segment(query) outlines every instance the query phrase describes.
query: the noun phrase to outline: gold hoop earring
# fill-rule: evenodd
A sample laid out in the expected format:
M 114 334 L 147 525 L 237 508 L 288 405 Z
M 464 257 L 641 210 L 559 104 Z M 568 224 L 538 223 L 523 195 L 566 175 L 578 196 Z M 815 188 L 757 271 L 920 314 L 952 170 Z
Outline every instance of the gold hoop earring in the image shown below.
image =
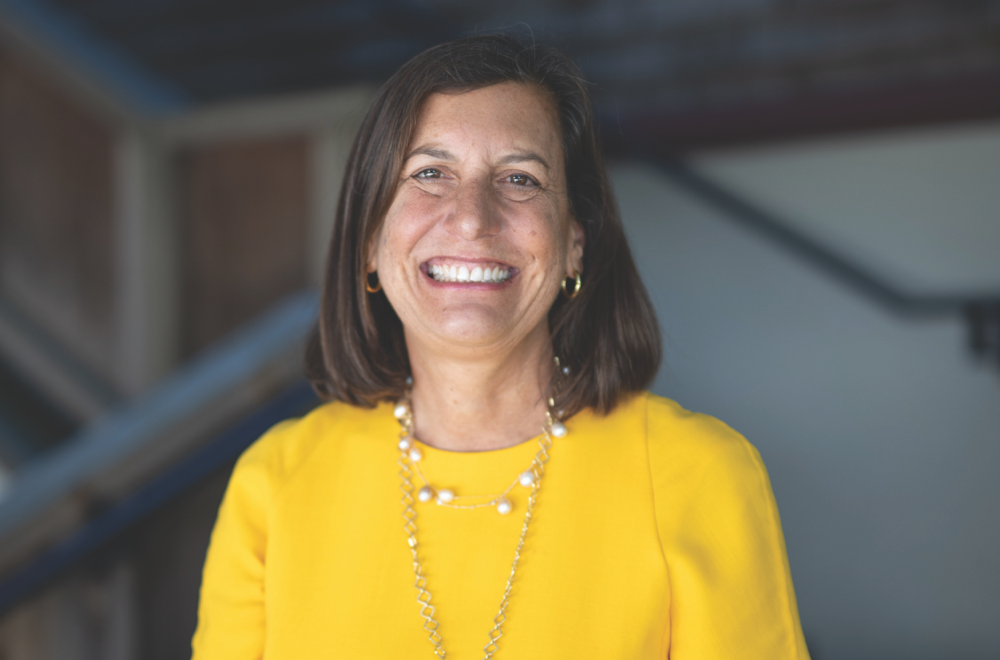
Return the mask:
M 582 287 L 581 275 L 579 271 L 575 271 L 576 273 L 573 291 L 570 293 L 567 289 L 567 281 L 574 281 L 573 278 L 564 278 L 561 286 L 563 294 L 569 299 L 571 300 L 577 296 Z
M 376 272 L 366 273 L 365 278 L 365 288 L 368 293 L 375 293 L 381 290 L 381 284 L 378 279 L 377 270 Z M 371 275 L 375 275 L 376 280 L 374 285 L 371 284 Z

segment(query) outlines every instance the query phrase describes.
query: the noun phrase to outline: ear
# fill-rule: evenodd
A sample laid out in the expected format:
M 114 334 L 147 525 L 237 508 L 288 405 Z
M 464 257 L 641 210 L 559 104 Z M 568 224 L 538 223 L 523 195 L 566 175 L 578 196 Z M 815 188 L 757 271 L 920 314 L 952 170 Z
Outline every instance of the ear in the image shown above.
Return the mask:
M 567 252 L 566 275 L 567 278 L 575 277 L 576 273 L 583 273 L 583 259 L 586 235 L 582 225 L 574 219 L 571 219 L 569 230 L 569 248 Z

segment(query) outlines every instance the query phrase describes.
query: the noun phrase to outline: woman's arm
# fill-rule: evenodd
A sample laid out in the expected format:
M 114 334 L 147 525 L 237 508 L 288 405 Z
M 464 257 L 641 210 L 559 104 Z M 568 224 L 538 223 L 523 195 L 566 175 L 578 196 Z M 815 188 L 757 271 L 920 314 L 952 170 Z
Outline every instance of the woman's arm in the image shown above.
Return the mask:
M 719 660 L 737 658 L 759 658 L 763 660 L 808 660 L 808 654 L 802 633 L 779 517 L 767 473 L 756 449 L 728 426 L 710 417 L 689 413 L 672 402 L 650 397 L 649 442 L 659 529 L 671 580 L 670 660 Z
M 267 457 L 269 433 L 245 452 L 236 465 L 221 506 L 211 538 L 202 579 L 198 627 L 192 642 L 194 660 L 258 660 L 263 656 L 265 633 L 264 571 L 266 556 L 268 510 L 273 491 L 272 474 Z

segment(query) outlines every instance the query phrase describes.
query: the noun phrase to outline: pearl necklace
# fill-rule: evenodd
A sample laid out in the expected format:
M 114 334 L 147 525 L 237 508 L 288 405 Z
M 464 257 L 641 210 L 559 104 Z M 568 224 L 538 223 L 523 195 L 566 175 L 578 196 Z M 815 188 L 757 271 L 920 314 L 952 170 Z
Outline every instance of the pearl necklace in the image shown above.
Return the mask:
M 400 451 L 405 452 L 409 458 L 412 466 L 423 484 L 417 491 L 416 498 L 419 503 L 427 503 L 433 499 L 437 505 L 457 509 L 475 509 L 485 507 L 495 507 L 499 514 L 508 515 L 513 509 L 513 505 L 507 496 L 518 484 L 526 488 L 531 488 L 536 480 L 533 465 L 519 474 L 503 492 L 492 495 L 458 495 L 451 489 L 433 487 L 425 475 L 421 463 L 424 454 L 415 444 L 411 434 L 407 433 L 398 443 Z M 567 432 L 565 425 L 557 419 L 546 420 L 552 436 L 558 438 L 564 437 Z M 408 404 L 404 401 L 399 403 L 394 411 L 395 416 L 402 421 L 409 412 Z M 474 500 L 473 504 L 468 502 Z
M 418 549 L 415 502 L 429 501 L 435 491 L 423 477 L 418 464 L 422 457 L 419 448 L 414 445 L 412 412 L 408 395 L 395 406 L 394 414 L 400 424 L 399 459 L 404 525 L 413 565 L 420 615 L 424 620 L 424 628 L 438 658 L 447 659 L 439 629 L 441 624 L 435 619 L 435 607 L 431 605 L 432 598 L 419 556 Z M 527 533 L 549 457 L 553 437 L 564 437 L 567 432 L 565 425 L 551 411 L 555 400 L 549 397 L 545 423 L 538 439 L 539 449 L 529 469 L 524 472 L 500 496 L 485 496 L 489 501 L 474 505 L 452 504 L 456 498 L 451 491 L 447 491 L 451 497 L 447 502 L 441 496 L 443 490 L 436 490 L 436 501 L 442 505 L 451 505 L 455 508 L 477 508 L 481 506 L 496 506 L 499 513 L 505 515 L 511 511 L 510 503 L 505 497 L 518 482 L 530 488 L 524 520 L 498 613 L 493 620 L 494 625 L 488 634 L 489 642 L 484 648 L 484 660 L 489 660 L 497 652 L 516 571 L 519 564 Z M 417 493 L 412 481 L 415 471 L 423 479 L 424 485 Z M 555 357 L 557 373 L 568 374 L 568 368 L 560 368 L 559 358 Z M 424 499 L 420 499 L 423 492 L 429 493 Z

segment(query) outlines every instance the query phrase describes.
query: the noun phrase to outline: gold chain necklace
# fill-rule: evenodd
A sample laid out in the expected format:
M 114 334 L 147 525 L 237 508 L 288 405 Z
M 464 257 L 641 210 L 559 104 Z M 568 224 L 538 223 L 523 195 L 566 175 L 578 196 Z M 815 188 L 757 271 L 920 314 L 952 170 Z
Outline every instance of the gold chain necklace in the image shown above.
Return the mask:
M 457 509 L 464 509 L 468 510 L 486 507 L 494 507 L 500 515 L 508 515 L 513 509 L 513 503 L 506 497 L 519 483 L 529 489 L 534 481 L 534 473 L 530 468 L 522 473 L 501 493 L 493 495 L 458 495 L 450 489 L 444 488 L 435 488 L 424 474 L 419 458 L 415 459 L 411 449 L 410 454 L 411 463 L 417 475 L 424 485 L 417 490 L 417 500 L 422 503 L 434 500 L 437 505 Z M 406 443 L 405 439 L 400 443 Z
M 431 603 L 432 595 L 428 588 L 418 550 L 414 486 L 412 481 L 420 456 L 418 452 L 415 461 L 411 454 L 413 448 L 413 419 L 408 395 L 396 407 L 394 413 L 401 426 L 399 446 L 400 452 L 399 460 L 404 526 L 412 558 L 420 615 L 424 620 L 423 626 L 434 649 L 435 655 L 443 659 L 447 657 L 439 631 L 440 625 L 435 618 L 435 608 Z M 532 477 L 525 516 L 498 612 L 493 621 L 493 628 L 488 632 L 489 642 L 484 648 L 484 660 L 489 660 L 497 651 L 511 591 L 544 473 L 544 467 L 549 459 L 549 451 L 553 444 L 552 436 L 561 437 L 566 434 L 566 428 L 551 412 L 555 400 L 550 398 L 544 426 L 538 439 L 539 449 L 529 470 L 519 475 L 518 481 L 530 471 Z M 559 359 L 555 358 L 558 373 L 567 373 L 559 368 Z
M 486 507 L 493 507 L 501 515 L 507 515 L 513 511 L 513 503 L 506 497 L 518 484 L 529 489 L 536 479 L 533 469 L 534 462 L 524 471 L 519 473 L 506 489 L 497 494 L 479 495 L 460 495 L 448 488 L 435 488 L 421 466 L 423 453 L 413 440 L 411 435 L 405 433 L 397 445 L 401 451 L 406 452 L 410 460 L 410 464 L 423 485 L 416 492 L 416 498 L 419 503 L 435 501 L 437 505 L 455 509 L 471 510 Z M 550 435 L 554 437 L 562 437 L 568 432 L 560 420 L 556 419 L 549 424 Z M 397 407 L 395 413 L 400 420 L 406 415 L 408 408 L 402 401 Z

